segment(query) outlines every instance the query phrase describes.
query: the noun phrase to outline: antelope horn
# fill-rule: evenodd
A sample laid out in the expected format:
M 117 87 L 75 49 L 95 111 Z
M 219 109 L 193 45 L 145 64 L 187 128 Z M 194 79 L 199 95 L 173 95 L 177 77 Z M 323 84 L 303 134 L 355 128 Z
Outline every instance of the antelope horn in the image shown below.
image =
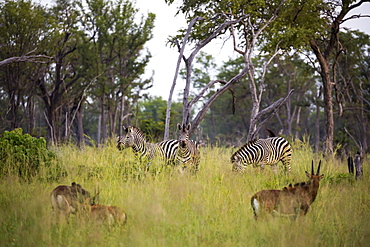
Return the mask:
M 314 161 L 312 160 L 311 174 L 312 175 L 314 175 Z
M 320 159 L 317 171 L 317 174 L 315 175 L 319 175 L 320 171 L 321 161 Z
M 102 190 L 100 188 L 100 191 L 98 187 L 98 191 L 97 194 L 95 190 L 95 195 L 93 197 L 91 201 L 93 205 L 94 204 L 95 206 L 96 202 L 97 201 L 95 201 Z

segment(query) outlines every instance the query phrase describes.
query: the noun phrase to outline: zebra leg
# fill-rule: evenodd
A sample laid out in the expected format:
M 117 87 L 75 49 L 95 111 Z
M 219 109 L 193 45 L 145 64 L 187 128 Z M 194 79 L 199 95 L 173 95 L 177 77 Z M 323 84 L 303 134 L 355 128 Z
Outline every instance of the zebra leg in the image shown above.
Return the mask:
M 242 165 L 241 165 L 237 162 L 233 164 L 232 171 L 235 172 L 243 172 L 245 169 L 246 168 Z
M 271 169 L 275 175 L 276 174 L 278 173 L 278 168 L 276 164 L 272 165 L 271 164 Z
M 286 173 L 290 173 L 291 171 L 291 167 L 290 162 L 285 162 L 287 161 L 284 162 L 282 161 L 284 169 L 285 174 Z

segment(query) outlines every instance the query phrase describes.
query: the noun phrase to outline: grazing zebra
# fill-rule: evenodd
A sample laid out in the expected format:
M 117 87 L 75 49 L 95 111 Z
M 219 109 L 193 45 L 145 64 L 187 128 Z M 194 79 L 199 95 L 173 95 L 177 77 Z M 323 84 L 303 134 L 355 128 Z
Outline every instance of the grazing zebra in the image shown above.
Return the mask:
M 233 171 L 243 171 L 248 164 L 259 165 L 262 167 L 267 164 L 269 165 L 273 165 L 280 161 L 282 162 L 284 167 L 285 171 L 291 171 L 291 166 L 290 166 L 292 150 L 290 145 L 287 140 L 281 137 L 269 137 L 271 138 L 254 140 L 247 143 L 234 153 L 231 157 L 231 161 L 233 165 Z
M 198 149 L 198 145 L 195 141 L 189 140 L 189 131 L 191 126 L 189 123 L 187 126 L 179 124 L 177 125 L 179 132 L 179 146 L 177 151 L 176 160 L 176 164 L 180 166 L 181 171 L 185 170 L 189 167 L 192 172 L 196 173 L 198 170 L 200 159 L 200 154 Z
M 140 159 L 144 159 L 151 160 L 156 157 L 160 159 L 165 160 L 167 164 L 174 162 L 176 153 L 178 148 L 178 140 L 167 140 L 157 143 L 151 143 L 147 142 L 144 133 L 138 128 L 134 126 L 130 126 L 127 128 L 123 127 L 126 134 L 124 137 L 118 137 L 117 143 L 117 147 L 121 150 L 125 148 L 131 147 L 136 155 L 140 157 Z

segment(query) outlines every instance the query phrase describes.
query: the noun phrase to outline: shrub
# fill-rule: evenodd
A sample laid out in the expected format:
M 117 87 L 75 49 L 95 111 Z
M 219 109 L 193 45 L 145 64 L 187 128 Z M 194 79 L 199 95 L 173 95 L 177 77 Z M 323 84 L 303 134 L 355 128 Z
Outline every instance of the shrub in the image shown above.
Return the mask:
M 11 175 L 17 175 L 23 179 L 28 180 L 35 176 L 43 165 L 47 167 L 51 165 L 51 161 L 55 159 L 56 155 L 47 149 L 46 144 L 46 140 L 43 138 L 35 138 L 28 134 L 22 134 L 22 129 L 20 128 L 11 131 L 5 131 L 0 138 L 0 176 Z

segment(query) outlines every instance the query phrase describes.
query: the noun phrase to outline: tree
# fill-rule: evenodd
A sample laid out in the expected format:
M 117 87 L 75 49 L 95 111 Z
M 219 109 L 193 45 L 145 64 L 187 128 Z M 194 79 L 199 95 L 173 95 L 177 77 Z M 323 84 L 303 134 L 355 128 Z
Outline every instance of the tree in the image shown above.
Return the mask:
M 76 51 L 78 41 L 74 38 L 75 32 L 78 29 L 77 24 L 77 18 L 78 14 L 69 0 L 57 0 L 55 6 L 50 10 L 52 15 L 56 18 L 54 23 L 49 27 L 53 30 L 53 35 L 50 39 L 50 43 L 54 46 L 49 47 L 48 53 L 53 55 L 54 59 L 54 63 L 49 68 L 46 75 L 40 75 L 37 86 L 39 90 L 39 95 L 44 103 L 46 111 L 45 116 L 49 129 L 49 133 L 50 139 L 53 144 L 58 144 L 62 138 L 68 139 L 68 119 L 70 118 L 69 111 L 64 107 L 68 106 L 68 103 L 74 100 L 69 94 L 75 91 L 75 87 L 80 81 L 80 76 L 75 69 L 79 66 L 72 56 Z M 63 132 L 63 124 L 65 128 Z
M 342 46 L 346 48 L 336 62 L 335 77 L 335 83 L 333 86 L 336 105 L 335 112 L 336 133 L 334 141 L 341 144 L 341 146 L 355 153 L 359 150 L 365 151 L 368 149 L 369 129 L 369 115 L 368 113 L 370 108 L 369 97 L 370 74 L 369 70 L 370 64 L 370 36 L 359 31 L 347 31 L 339 33 L 339 36 Z M 348 139 L 352 139 L 352 146 L 347 144 L 351 141 Z M 342 137 L 340 140 L 338 137 Z
M 40 5 L 31 2 L 33 1 L 21 0 L 15 1 L 7 1 L 0 3 L 0 88 L 4 91 L 7 103 L 4 111 L 1 115 L 3 128 L 8 129 L 12 129 L 26 125 L 29 132 L 32 132 L 34 127 L 34 115 L 33 117 L 35 94 L 35 84 L 39 74 L 44 70 L 51 57 L 44 54 L 45 45 L 50 34 L 48 27 L 51 18 L 46 14 L 46 9 Z M 35 56 L 35 51 L 39 54 Z
M 319 72 L 322 79 L 323 88 L 324 104 L 325 117 L 326 121 L 325 123 L 326 133 L 324 140 L 324 146 L 325 152 L 329 154 L 333 153 L 334 129 L 333 96 L 332 98 L 333 83 L 335 83 L 335 74 L 332 70 L 336 68 L 336 62 L 338 58 L 344 51 L 339 39 L 340 27 L 341 24 L 350 19 L 357 18 L 360 16 L 352 16 L 345 19 L 346 15 L 352 10 L 360 6 L 366 2 L 370 2 L 369 0 L 362 0 L 360 1 L 354 1 L 328 2 L 328 8 L 326 12 L 324 12 L 329 28 L 321 34 L 321 38 L 317 37 L 310 40 L 310 45 L 315 55 L 320 67 Z
M 266 67 L 273 57 L 278 54 L 278 50 L 273 51 L 271 58 L 260 71 L 256 71 L 252 59 L 260 41 L 262 33 L 265 32 L 266 28 L 274 22 L 278 16 L 278 13 L 285 1 L 279 1 L 266 4 L 266 11 L 261 14 L 260 8 L 253 8 L 244 10 L 244 2 L 220 2 L 214 3 L 210 1 L 188 1 L 180 8 L 190 19 L 188 28 L 183 36 L 182 48 L 178 45 L 180 53 L 179 57 L 185 61 L 186 71 L 187 75 L 183 101 L 184 106 L 183 115 L 183 124 L 189 123 L 190 119 L 190 111 L 192 107 L 204 94 L 209 88 L 219 81 L 217 80 L 209 82 L 199 94 L 190 101 L 188 97 L 191 82 L 192 64 L 194 58 L 200 50 L 214 39 L 220 37 L 229 30 L 233 40 L 234 50 L 240 54 L 244 59 L 245 66 L 236 76 L 227 81 L 222 82 L 224 85 L 210 97 L 203 107 L 194 118 L 190 134 L 194 131 L 204 117 L 207 111 L 216 99 L 244 76 L 247 75 L 249 80 L 249 87 L 253 100 L 248 137 L 249 140 L 255 137 L 264 122 L 266 122 L 270 117 L 261 120 L 263 117 L 272 112 L 276 112 L 289 97 L 291 93 L 290 91 L 285 98 L 281 98 L 272 105 L 260 111 L 260 106 L 264 84 L 264 76 L 266 71 Z M 188 40 L 194 40 L 197 42 L 191 54 L 187 58 L 183 54 L 184 48 Z M 262 74 L 257 86 L 256 78 L 259 72 Z M 198 22 L 202 22 L 196 28 L 192 31 L 193 26 Z M 174 1 L 167 1 L 166 2 L 171 3 Z
M 361 17 L 357 15 L 345 18 L 349 11 L 358 7 L 369 0 L 355 1 L 324 1 L 320 0 L 308 1 L 239 1 L 227 2 L 201 1 L 185 1 L 178 11 L 184 12 L 189 21 L 197 15 L 207 20 L 204 25 L 199 25 L 192 34 L 190 39 L 196 42 L 207 37 L 221 25 L 222 19 L 216 17 L 216 12 L 220 15 L 232 14 L 235 19 L 246 14 L 247 18 L 237 24 L 233 24 L 231 31 L 241 31 L 234 37 L 249 37 L 234 44 L 239 46 L 236 50 L 242 53 L 246 51 L 239 48 L 244 48 L 249 46 L 265 52 L 272 52 L 278 48 L 289 51 L 293 49 L 301 51 L 310 49 L 314 54 L 319 67 L 318 71 L 321 75 L 323 87 L 326 134 L 324 140 L 326 153 L 333 153 L 333 137 L 334 131 L 332 85 L 333 81 L 333 74 L 332 70 L 335 66 L 335 61 L 342 52 L 338 38 L 340 24 L 349 19 Z M 251 116 L 252 123 L 249 131 L 253 134 L 253 128 L 259 108 L 260 99 L 256 93 L 252 93 L 254 103 Z M 252 64 L 247 72 L 252 92 L 257 92 L 252 76 L 255 71 Z M 245 53 L 246 62 L 251 64 L 251 53 Z M 166 0 L 170 5 L 174 0 Z
M 152 31 L 154 23 L 155 15 L 150 13 L 148 14 L 147 18 L 142 17 L 138 23 L 136 15 L 138 11 L 131 2 L 121 0 L 115 3 L 109 1 L 97 0 L 92 0 L 87 2 L 87 8 L 81 2 L 79 6 L 82 16 L 80 23 L 85 29 L 84 38 L 85 46 L 84 53 L 80 56 L 90 59 L 82 59 L 81 62 L 85 69 L 94 68 L 96 72 L 88 74 L 90 78 L 96 77 L 95 82 L 95 87 L 89 90 L 90 96 L 99 102 L 102 136 L 100 139 L 100 127 L 98 133 L 98 142 L 104 142 L 108 136 L 116 132 L 118 119 L 118 131 L 120 132 L 124 116 L 132 114 L 125 103 L 132 99 L 130 103 L 134 105 L 139 98 L 141 91 L 151 87 L 151 79 L 140 79 L 151 56 L 149 52 L 145 54 L 144 49 L 145 43 L 152 38 Z
M 164 129 L 166 112 L 167 102 L 160 97 L 150 97 L 142 99 L 138 103 L 138 108 L 134 115 L 135 125 L 137 126 L 144 132 L 151 142 L 156 142 L 161 141 L 164 133 Z M 172 108 L 171 117 L 171 122 L 173 123 L 170 127 L 171 131 L 170 135 L 174 137 L 177 130 L 176 123 L 181 122 L 181 115 L 182 103 L 174 103 Z

